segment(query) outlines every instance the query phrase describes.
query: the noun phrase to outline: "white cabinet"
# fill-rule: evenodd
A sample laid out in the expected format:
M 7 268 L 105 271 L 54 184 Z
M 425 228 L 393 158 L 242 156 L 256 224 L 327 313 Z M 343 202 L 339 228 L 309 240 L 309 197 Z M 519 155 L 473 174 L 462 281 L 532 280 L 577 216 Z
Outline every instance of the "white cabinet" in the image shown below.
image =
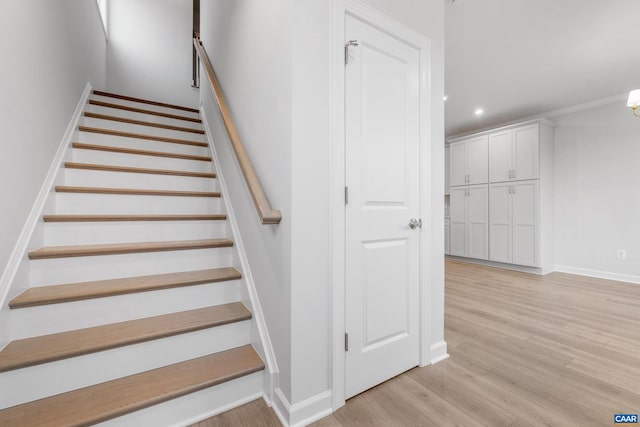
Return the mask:
M 488 260 L 489 251 L 488 238 L 488 185 L 475 185 L 471 186 L 451 187 L 450 225 L 450 254 L 460 256 Z
M 539 180 L 534 180 L 509 183 L 491 184 L 489 194 L 489 210 L 490 226 L 489 230 L 490 242 L 490 260 L 494 261 L 535 267 L 539 266 L 538 247 L 539 225 Z
M 490 183 L 520 180 L 539 179 L 539 124 L 534 124 L 499 131 L 489 134 L 489 179 Z
M 482 184 L 488 182 L 488 138 L 485 134 L 484 136 L 461 140 L 454 143 L 450 144 L 450 186 L 457 186 L 475 184 Z
M 449 140 L 450 152 L 450 254 L 464 257 L 486 259 L 491 261 L 538 268 L 544 273 L 554 270 L 554 147 L 552 122 L 540 119 L 489 130 L 472 135 Z M 470 185 L 469 182 L 481 184 L 488 183 L 488 185 Z
M 445 150 L 445 181 L 444 194 L 449 196 L 450 192 L 450 147 L 446 145 Z

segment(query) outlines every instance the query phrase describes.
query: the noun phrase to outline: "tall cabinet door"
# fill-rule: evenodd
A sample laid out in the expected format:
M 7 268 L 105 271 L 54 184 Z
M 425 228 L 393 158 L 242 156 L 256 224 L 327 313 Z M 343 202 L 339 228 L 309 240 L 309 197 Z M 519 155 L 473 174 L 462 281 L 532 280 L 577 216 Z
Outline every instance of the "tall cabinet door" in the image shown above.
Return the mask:
M 468 182 L 470 184 L 479 184 L 488 183 L 488 137 L 486 136 L 476 138 L 466 141 L 466 155 Z
M 467 246 L 467 256 L 474 258 L 488 260 L 488 185 L 473 186 L 468 188 L 467 205 L 467 225 L 468 229 Z
M 450 186 L 458 186 L 466 184 L 466 143 L 463 142 L 450 144 L 449 160 L 450 164 Z
M 513 184 L 514 190 L 512 195 L 513 203 L 513 263 L 516 264 L 530 266 L 538 266 L 539 262 L 538 257 L 538 231 L 539 223 L 538 216 L 539 208 L 538 204 L 539 196 L 539 181 L 537 180 L 517 182 Z
M 536 179 L 539 178 L 539 128 L 537 124 L 513 129 L 513 167 L 515 174 L 513 179 L 522 180 Z
M 467 233 L 467 202 L 466 200 L 468 191 L 467 187 L 451 187 L 450 192 L 450 234 L 449 238 L 450 242 L 450 255 L 465 256 L 467 255 L 466 237 Z
M 513 132 L 509 130 L 499 132 L 489 135 L 489 166 L 490 182 L 504 182 L 512 180 L 510 172 L 513 169 L 512 164 L 512 138 Z
M 502 183 L 498 184 L 490 184 L 490 194 L 489 214 L 490 224 L 489 233 L 490 239 L 490 255 L 489 259 L 496 262 L 511 263 L 512 259 L 512 192 L 513 184 L 509 183 Z

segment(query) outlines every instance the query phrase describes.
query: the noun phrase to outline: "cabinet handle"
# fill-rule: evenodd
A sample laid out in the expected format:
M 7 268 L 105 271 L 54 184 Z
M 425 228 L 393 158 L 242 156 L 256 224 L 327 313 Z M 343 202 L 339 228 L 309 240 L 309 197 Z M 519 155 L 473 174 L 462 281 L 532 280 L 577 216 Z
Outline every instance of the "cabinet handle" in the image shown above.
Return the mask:
M 508 176 L 509 179 L 512 179 L 513 177 L 513 170 L 511 169 L 509 169 Z
M 512 177 L 513 179 L 517 179 L 517 176 L 516 171 L 514 168 L 512 171 Z

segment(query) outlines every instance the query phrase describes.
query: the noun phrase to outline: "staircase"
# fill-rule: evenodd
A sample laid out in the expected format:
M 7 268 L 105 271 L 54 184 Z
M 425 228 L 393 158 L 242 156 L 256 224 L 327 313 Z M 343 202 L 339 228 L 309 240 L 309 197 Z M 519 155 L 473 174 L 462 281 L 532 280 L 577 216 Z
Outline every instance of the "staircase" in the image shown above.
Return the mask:
M 251 344 L 255 331 L 251 312 L 243 300 L 242 277 L 218 182 L 198 110 L 102 92 L 93 91 L 43 217 L 44 246 L 28 251 L 30 283 L 14 285 L 23 290 L 10 299 L 12 340 L 0 353 L 0 426 L 70 426 L 89 425 L 140 426 L 185 425 L 262 395 L 265 365 Z

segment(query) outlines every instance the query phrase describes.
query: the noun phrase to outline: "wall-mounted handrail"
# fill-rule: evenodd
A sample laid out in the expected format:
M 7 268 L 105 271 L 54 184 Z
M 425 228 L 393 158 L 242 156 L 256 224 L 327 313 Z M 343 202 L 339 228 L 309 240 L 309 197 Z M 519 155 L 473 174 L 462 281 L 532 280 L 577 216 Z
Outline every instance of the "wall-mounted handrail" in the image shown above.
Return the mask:
M 223 122 L 228 134 L 232 146 L 248 187 L 251 194 L 260 219 L 263 224 L 279 224 L 282 217 L 281 211 L 272 209 L 265 195 L 262 187 L 249 158 L 245 148 L 239 136 L 232 119 L 214 70 L 210 60 L 203 46 L 198 38 L 194 38 L 193 43 L 196 51 L 211 85 L 213 93 L 219 108 Z

